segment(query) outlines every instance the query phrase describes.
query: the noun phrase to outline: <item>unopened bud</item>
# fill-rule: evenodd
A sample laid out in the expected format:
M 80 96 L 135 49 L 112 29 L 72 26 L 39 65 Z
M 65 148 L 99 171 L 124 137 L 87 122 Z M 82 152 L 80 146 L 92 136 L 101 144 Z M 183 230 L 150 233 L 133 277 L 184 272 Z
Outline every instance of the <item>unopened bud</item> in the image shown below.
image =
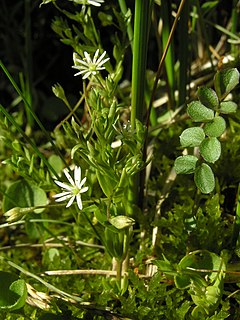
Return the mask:
M 28 213 L 34 210 L 36 208 L 34 207 L 23 208 L 17 207 L 15 207 L 11 209 L 4 213 L 5 218 L 6 216 L 6 221 L 9 223 L 15 222 L 20 220 Z

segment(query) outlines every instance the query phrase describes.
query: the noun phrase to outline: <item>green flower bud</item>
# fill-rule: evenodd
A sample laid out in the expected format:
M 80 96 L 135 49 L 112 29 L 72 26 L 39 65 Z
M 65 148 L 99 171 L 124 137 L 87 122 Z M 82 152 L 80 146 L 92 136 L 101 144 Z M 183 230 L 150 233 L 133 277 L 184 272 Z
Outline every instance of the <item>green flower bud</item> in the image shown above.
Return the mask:
M 23 208 L 17 207 L 15 207 L 11 209 L 4 213 L 5 218 L 6 216 L 6 221 L 9 223 L 15 222 L 21 220 L 27 213 L 31 212 L 36 208 L 34 207 Z

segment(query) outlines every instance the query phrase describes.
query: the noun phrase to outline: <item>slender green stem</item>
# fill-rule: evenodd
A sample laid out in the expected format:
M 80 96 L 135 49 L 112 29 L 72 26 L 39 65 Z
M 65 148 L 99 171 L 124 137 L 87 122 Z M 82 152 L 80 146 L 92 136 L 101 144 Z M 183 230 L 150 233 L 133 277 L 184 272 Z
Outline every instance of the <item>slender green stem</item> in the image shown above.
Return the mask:
M 39 157 L 43 162 L 49 170 L 55 177 L 59 178 L 58 174 L 57 173 L 53 167 L 50 164 L 45 157 L 39 150 L 38 148 L 34 143 L 25 133 L 21 128 L 10 114 L 6 111 L 4 107 L 0 104 L 0 110 L 12 124 L 23 137 L 27 142 L 32 147 L 34 151 Z
M 82 299 L 76 296 L 70 294 L 61 290 L 54 286 L 50 284 L 41 278 L 30 272 L 24 269 L 11 261 L 7 260 L 7 263 L 12 267 L 18 270 L 27 276 L 32 278 L 36 280 L 41 283 L 51 291 L 52 291 L 60 295 L 61 296 L 69 298 L 77 302 L 82 302 Z
M 129 22 L 127 26 L 127 32 L 130 43 L 130 44 L 133 51 L 133 31 L 131 23 Z M 128 10 L 126 5 L 126 1 L 124 0 L 119 0 L 119 5 L 122 13 L 126 18 L 126 15 Z
M 180 33 L 179 42 L 179 57 L 180 65 L 178 83 L 178 89 L 179 93 L 178 102 L 178 106 L 179 106 L 185 103 L 186 98 L 187 94 L 186 95 L 187 89 L 186 91 L 189 75 L 188 77 L 189 56 L 189 52 L 191 52 L 189 46 L 191 46 L 191 42 L 189 40 L 189 32 L 188 28 L 189 18 L 189 13 L 190 1 L 186 0 L 186 3 L 182 11 L 181 20 L 180 18 L 179 25 L 179 35 Z M 181 39 L 185 39 L 182 42 Z
M 167 43 L 162 56 L 161 60 L 160 60 L 153 87 L 147 115 L 146 124 L 147 128 L 149 125 L 149 120 L 152 106 L 157 88 L 158 80 L 159 80 L 163 65 L 165 59 L 171 42 L 173 37 L 174 32 L 176 28 L 178 20 L 180 16 L 184 6 L 186 0 L 181 0 L 181 2 L 180 4 L 176 15 L 170 32 Z
M 169 105 L 172 106 L 174 105 L 174 91 L 175 87 L 174 66 L 174 53 L 172 41 L 170 44 L 164 61 L 166 72 L 167 77 L 166 78 L 167 82 L 168 96 Z M 161 4 L 162 29 L 162 45 L 164 49 L 167 45 L 170 33 L 171 19 L 172 4 L 171 1 L 162 1 Z
M 26 105 L 25 106 L 28 122 L 27 122 L 30 127 L 32 127 L 33 123 L 33 119 L 32 112 L 29 112 L 29 110 L 28 106 L 32 109 L 32 87 L 33 79 L 32 70 L 33 72 L 32 63 L 32 49 L 31 28 L 31 0 L 25 0 L 25 52 L 27 59 L 26 57 L 25 74 L 25 83 L 26 81 L 24 95 L 27 101 L 28 101 L 28 105 Z
M 42 124 L 36 115 L 31 108 L 28 102 L 23 94 L 19 88 L 11 75 L 1 60 L 0 61 L 0 66 L 10 81 L 14 88 L 18 94 L 23 100 L 29 112 L 38 125 L 39 127 L 45 135 L 48 140 L 51 144 L 53 148 L 53 149 L 61 158 L 66 165 L 66 163 L 65 159 L 63 156 L 55 145 L 51 137 Z

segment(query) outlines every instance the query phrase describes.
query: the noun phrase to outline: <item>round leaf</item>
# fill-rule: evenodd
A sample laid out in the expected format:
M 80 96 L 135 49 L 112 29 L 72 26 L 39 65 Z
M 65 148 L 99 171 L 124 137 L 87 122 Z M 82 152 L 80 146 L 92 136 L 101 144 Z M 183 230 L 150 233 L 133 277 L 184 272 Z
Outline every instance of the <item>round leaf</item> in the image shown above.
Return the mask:
M 214 84 L 216 92 L 218 96 L 219 100 L 223 100 L 230 92 L 239 82 L 239 73 L 237 69 L 235 68 L 230 68 L 232 69 L 228 69 L 222 70 L 217 72 L 214 78 Z
M 177 174 L 189 174 L 194 173 L 198 159 L 196 156 L 188 155 L 177 157 L 174 164 L 174 168 Z
M 29 207 L 38 206 L 45 206 L 47 203 L 47 197 L 45 192 L 40 188 L 34 185 L 30 185 L 27 181 L 23 180 L 22 180 L 15 182 L 7 189 L 6 193 L 3 198 L 3 211 L 6 212 L 11 209 L 15 207 L 25 208 Z M 43 211 L 45 209 L 37 209 L 33 212 L 39 213 Z
M 19 279 L 17 275 L 8 272 L 0 271 L 0 284 L 1 282 L 0 291 L 0 310 L 5 310 L 10 311 L 19 309 L 23 307 L 25 303 L 25 301 L 27 297 L 27 290 L 25 282 L 23 279 Z
M 233 113 L 236 112 L 237 108 L 237 104 L 235 102 L 231 101 L 223 101 L 222 103 L 221 101 L 220 107 L 220 111 L 225 114 Z
M 196 185 L 202 193 L 207 194 L 213 191 L 213 190 L 215 186 L 215 180 L 214 175 L 210 166 L 205 163 L 203 163 L 195 169 L 194 180 L 196 184 Z
M 221 154 L 221 144 L 217 138 L 213 137 L 209 137 L 209 138 L 204 139 L 201 144 L 199 150 L 200 148 L 200 152 L 205 161 L 212 163 L 213 163 L 218 160 Z
M 180 142 L 183 147 L 195 147 L 199 146 L 205 137 L 205 134 L 203 129 L 199 127 L 191 127 L 193 128 L 189 128 L 183 131 L 180 137 Z
M 193 121 L 198 122 L 207 122 L 213 120 L 214 116 L 214 111 L 206 107 L 199 101 L 193 101 L 189 104 L 188 105 L 187 112 Z
M 216 93 L 213 89 L 206 87 L 200 87 L 198 90 L 197 94 L 199 99 L 202 104 L 209 108 L 213 109 L 217 109 L 219 104 L 219 102 L 218 97 Z
M 226 128 L 226 123 L 224 119 L 220 116 L 216 116 L 213 120 L 214 121 L 205 124 L 204 129 L 205 134 L 210 137 L 217 137 L 221 136 L 224 132 Z

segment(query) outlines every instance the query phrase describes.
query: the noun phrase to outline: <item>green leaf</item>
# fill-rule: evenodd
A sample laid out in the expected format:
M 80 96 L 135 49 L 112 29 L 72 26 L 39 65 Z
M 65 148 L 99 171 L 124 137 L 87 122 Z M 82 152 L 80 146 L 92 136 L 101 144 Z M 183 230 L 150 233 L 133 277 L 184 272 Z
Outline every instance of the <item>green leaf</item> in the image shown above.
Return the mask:
M 49 157 L 48 161 L 50 164 L 54 169 L 57 173 L 59 173 L 63 170 L 64 166 L 64 164 L 62 160 L 58 155 L 54 154 Z
M 236 68 L 232 68 L 230 69 L 222 70 L 217 72 L 214 78 L 214 86 L 217 94 L 220 101 L 224 99 L 236 86 L 239 82 L 239 73 L 237 69 Z
M 191 278 L 190 276 L 186 274 L 181 274 L 181 273 L 179 274 L 174 277 L 174 281 L 177 288 L 180 289 L 185 289 L 189 287 L 191 283 Z
M 134 219 L 131 218 L 126 216 L 120 215 L 115 217 L 114 217 L 109 220 L 110 223 L 116 228 L 120 230 L 125 228 L 129 228 L 131 226 L 135 224 L 135 223 Z
M 215 180 L 214 175 L 210 166 L 205 163 L 203 163 L 195 169 L 194 180 L 196 184 L 196 185 L 202 193 L 207 194 L 213 191 L 213 190 L 215 186 Z
M 22 308 L 24 306 L 26 298 L 27 298 L 27 290 L 25 282 L 23 279 L 19 279 L 17 275 L 8 272 L 0 271 L 0 284 L 1 282 L 0 289 L 0 310 L 12 311 L 15 310 Z
M 220 116 L 216 116 L 213 120 L 214 121 L 205 124 L 204 129 L 205 134 L 210 137 L 220 137 L 224 132 L 226 128 L 226 123 L 223 117 Z
M 196 156 L 188 155 L 177 157 L 174 163 L 174 168 L 177 174 L 189 174 L 194 173 L 198 159 Z
M 112 196 L 114 188 L 115 188 L 116 184 L 116 182 L 108 177 L 104 175 L 98 171 L 96 171 L 96 175 L 100 186 L 105 195 L 109 198 Z
M 213 89 L 206 87 L 200 87 L 198 90 L 197 94 L 200 101 L 200 102 L 208 108 L 215 109 L 217 109 L 219 105 L 219 102 L 218 97 L 216 93 Z
M 200 152 L 205 161 L 212 163 L 213 163 L 218 160 L 221 154 L 221 144 L 217 138 L 215 137 L 209 137 L 205 139 L 204 139 L 201 144 L 199 148 L 200 150 Z
M 193 121 L 198 122 L 207 122 L 213 120 L 214 116 L 214 111 L 206 107 L 199 101 L 192 101 L 192 102 L 188 104 L 187 112 Z
M 6 212 L 11 209 L 15 207 L 25 208 L 37 206 L 43 206 L 47 205 L 47 198 L 46 193 L 42 189 L 37 186 L 33 185 L 30 185 L 27 181 L 23 180 L 20 180 L 10 185 L 6 192 L 6 193 L 3 198 L 3 211 Z M 37 213 L 41 213 L 45 209 L 43 208 L 41 209 L 37 209 L 33 212 Z
M 237 107 L 238 107 L 236 103 L 232 101 L 224 101 L 220 103 L 220 112 L 225 113 L 223 114 L 235 113 L 237 109 Z
M 199 146 L 205 137 L 205 134 L 203 129 L 199 127 L 193 127 L 185 130 L 184 130 L 180 136 L 180 142 L 183 147 L 195 147 Z

